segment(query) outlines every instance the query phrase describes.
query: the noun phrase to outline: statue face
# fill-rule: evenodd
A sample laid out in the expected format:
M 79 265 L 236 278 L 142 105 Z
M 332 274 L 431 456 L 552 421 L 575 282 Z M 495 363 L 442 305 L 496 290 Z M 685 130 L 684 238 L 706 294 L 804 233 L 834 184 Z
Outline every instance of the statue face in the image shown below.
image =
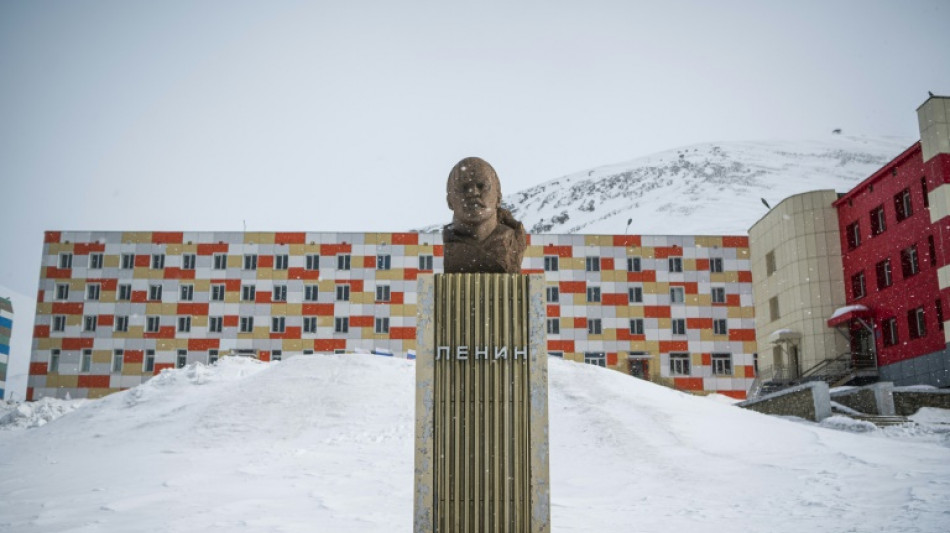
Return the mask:
M 480 168 L 477 164 L 472 167 L 461 167 L 449 184 L 447 198 L 449 206 L 453 211 L 455 220 L 466 224 L 478 224 L 495 217 L 499 206 L 500 194 L 495 179 L 489 174 L 490 170 Z

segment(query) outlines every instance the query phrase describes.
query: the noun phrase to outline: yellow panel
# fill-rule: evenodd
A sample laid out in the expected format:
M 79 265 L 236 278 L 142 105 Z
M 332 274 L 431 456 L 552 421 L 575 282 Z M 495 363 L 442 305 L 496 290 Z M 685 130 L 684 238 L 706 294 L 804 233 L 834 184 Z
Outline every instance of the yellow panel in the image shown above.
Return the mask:
M 260 266 L 257 270 L 256 278 L 260 280 L 261 279 L 274 279 L 274 270 L 270 268 L 260 268 Z M 286 279 L 286 271 L 281 271 L 284 272 L 284 279 Z
M 281 349 L 286 352 L 299 352 L 303 350 L 303 342 L 299 339 L 284 339 L 281 344 Z
M 111 388 L 90 388 L 87 392 L 87 399 L 94 399 L 101 398 L 119 391 L 121 389 Z
M 694 242 L 697 247 L 708 248 L 717 248 L 722 246 L 722 238 L 719 236 L 696 236 Z
M 755 319 L 755 309 L 752 305 L 748 307 L 741 307 L 741 317 L 747 319 Z
M 194 290 L 198 292 L 209 292 L 211 283 L 209 279 L 196 279 L 192 281 L 194 286 Z
M 85 279 L 81 278 L 76 279 L 71 279 L 67 282 L 70 287 L 70 291 L 85 291 Z
M 526 247 L 524 257 L 539 257 L 543 256 L 543 246 L 533 246 L 535 245 Z
M 628 306 L 616 306 L 616 318 L 629 318 L 633 316 L 641 316 L 632 314 L 634 307 Z M 641 314 L 642 316 L 642 308 L 639 308 Z
M 207 315 L 192 315 L 192 327 L 206 327 L 208 324 L 208 319 Z
M 121 374 L 124 376 L 137 376 L 143 374 L 143 365 L 140 363 L 124 363 Z
M 161 303 L 161 309 L 160 314 L 165 315 L 177 315 L 177 303 Z
M 66 319 L 67 326 L 77 326 L 82 324 L 83 317 L 80 315 L 74 315 L 65 315 Z
M 118 268 L 120 265 L 120 257 L 117 255 L 104 255 L 103 260 L 103 266 L 106 268 Z
M 389 307 L 391 317 L 397 317 L 407 316 L 405 313 L 405 308 L 403 304 L 394 304 Z
M 150 243 L 152 239 L 151 238 L 151 232 L 123 232 L 122 237 L 122 243 Z
M 404 269 L 389 269 L 391 270 L 376 271 L 376 276 L 375 276 L 377 280 L 400 280 L 404 279 Z
M 367 292 L 351 292 L 350 298 L 350 302 L 354 304 L 370 304 L 374 303 L 375 299 L 375 294 Z
M 61 243 L 48 243 L 47 253 L 50 255 L 57 255 L 63 252 L 72 252 L 74 247 L 73 244 Z M 42 270 L 45 272 L 45 269 Z
M 643 259 L 654 259 L 655 255 L 654 248 L 652 247 L 642 247 L 640 254 Z
M 176 243 L 170 243 L 165 245 L 165 255 L 181 255 L 183 252 L 183 245 Z
M 240 291 L 229 291 L 231 292 L 226 291 L 224 301 L 226 303 L 239 303 L 241 300 L 241 295 Z
M 127 338 L 144 338 L 144 326 L 129 326 L 127 334 L 126 333 Z M 115 336 L 119 336 L 116 333 Z
M 684 258 L 683 261 L 683 269 L 685 272 L 696 271 L 696 259 Z
M 58 341 L 54 347 L 53 338 L 41 338 L 35 339 L 37 342 L 37 350 L 49 350 L 54 348 L 58 348 L 61 344 L 61 338 L 57 338 Z
M 570 304 L 577 306 L 586 306 L 587 303 L 586 298 L 586 293 L 575 293 L 571 299 Z
M 286 304 L 280 303 L 272 303 L 271 306 L 271 316 L 287 316 L 287 308 Z
M 156 351 L 172 351 L 177 350 L 177 345 L 174 339 L 156 339 Z
M 758 353 L 757 343 L 754 341 L 744 341 L 742 345 L 744 353 Z
M 283 304 L 285 309 L 285 314 L 288 316 L 302 316 L 302 304 Z
M 669 294 L 669 284 L 665 282 L 646 282 L 642 284 L 644 294 Z
M 331 292 L 335 291 L 335 287 L 336 283 L 333 279 L 321 279 L 317 281 L 317 284 L 320 292 Z
M 712 329 L 704 329 L 706 328 L 700 330 L 700 341 L 707 341 L 722 340 L 722 336 L 718 335 L 714 335 Z
M 602 339 L 610 341 L 617 341 L 617 330 L 612 328 L 608 328 L 603 330 Z
M 404 246 L 404 255 L 407 257 L 419 257 L 421 250 L 421 246 L 408 244 Z
M 630 341 L 630 351 L 649 351 L 649 342 L 645 341 Z
M 36 303 L 36 315 L 48 315 L 52 314 L 52 310 L 53 304 L 52 302 L 45 302 L 41 303 Z
M 698 294 L 694 295 L 687 295 L 686 298 L 687 304 L 693 306 L 701 306 L 708 307 L 712 305 L 711 298 L 711 294 Z
M 111 364 L 112 360 L 113 352 L 110 350 L 93 350 L 92 355 L 92 362 L 98 364 L 102 364 L 107 363 Z
M 403 307 L 405 315 L 401 315 L 404 316 L 416 316 L 417 314 L 417 305 L 415 304 L 404 304 L 404 307 Z
M 739 307 L 727 307 L 727 314 L 728 318 L 742 318 L 742 309 Z
M 658 318 L 657 321 L 657 325 L 658 329 L 670 330 L 671 328 L 671 319 L 669 318 Z
M 733 365 L 734 375 L 734 377 L 741 378 L 745 378 L 745 366 L 743 365 Z
M 317 323 L 318 327 L 334 327 L 334 318 L 336 317 L 330 316 L 317 316 Z
M 736 250 L 737 258 L 742 259 L 748 259 L 750 255 L 749 249 L 747 248 L 739 248 Z
M 691 365 L 695 368 L 702 367 L 702 353 L 691 353 L 690 356 L 691 361 Z
M 243 268 L 243 255 L 227 255 L 227 268 Z
M 78 375 L 70 375 L 50 374 L 46 376 L 46 387 L 51 388 L 78 388 Z
M 244 244 L 274 244 L 275 240 L 275 234 L 272 232 L 246 232 L 244 235 Z

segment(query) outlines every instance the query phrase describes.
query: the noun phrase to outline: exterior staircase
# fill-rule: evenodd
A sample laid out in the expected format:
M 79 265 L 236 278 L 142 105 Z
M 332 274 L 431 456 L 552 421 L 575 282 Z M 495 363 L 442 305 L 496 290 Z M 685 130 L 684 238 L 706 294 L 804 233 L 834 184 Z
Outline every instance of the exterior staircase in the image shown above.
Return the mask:
M 773 369 L 769 372 L 757 376 L 748 394 L 748 398 L 757 398 L 807 382 L 814 381 L 825 381 L 831 388 L 850 384 L 863 385 L 878 381 L 879 373 L 876 364 L 876 358 L 871 354 L 846 352 L 835 357 L 823 360 L 795 377 L 791 377 L 785 368 Z

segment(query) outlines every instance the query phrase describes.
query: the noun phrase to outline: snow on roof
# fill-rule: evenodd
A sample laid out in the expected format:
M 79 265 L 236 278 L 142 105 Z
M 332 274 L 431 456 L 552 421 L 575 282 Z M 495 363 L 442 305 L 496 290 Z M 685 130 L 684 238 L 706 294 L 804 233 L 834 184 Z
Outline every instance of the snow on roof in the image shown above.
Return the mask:
M 851 312 L 858 311 L 868 311 L 867 307 L 863 305 L 858 304 L 856 305 L 850 305 L 841 307 L 837 309 L 829 319 L 829 321 L 839 317 Z

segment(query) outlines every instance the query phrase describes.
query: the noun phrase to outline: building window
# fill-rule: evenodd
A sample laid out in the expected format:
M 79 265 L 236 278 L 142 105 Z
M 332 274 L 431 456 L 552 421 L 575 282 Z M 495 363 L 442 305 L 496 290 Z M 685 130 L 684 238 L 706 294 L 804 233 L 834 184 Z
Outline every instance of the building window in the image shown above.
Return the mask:
M 347 284 L 341 284 L 336 286 L 335 292 L 337 301 L 350 301 L 350 286 Z
M 146 350 L 146 354 L 143 363 L 143 368 L 144 372 L 154 372 L 155 355 L 155 351 L 150 349 Z
M 273 350 L 271 354 L 271 361 L 281 361 L 282 359 L 282 350 Z
M 272 290 L 272 301 L 277 302 L 287 302 L 287 285 L 275 285 Z
M 223 328 L 223 317 L 219 316 L 210 316 L 209 319 L 209 324 L 208 328 L 209 332 L 214 333 L 221 333 Z
M 770 321 L 774 321 L 780 318 L 780 314 L 779 301 L 777 296 L 770 298 L 769 303 Z
M 135 259 L 135 255 L 131 253 L 122 253 L 121 256 L 121 268 L 127 270 L 133 269 L 135 265 L 134 266 Z
M 243 270 L 257 270 L 258 260 L 257 254 L 245 254 L 243 257 Z
M 89 264 L 88 269 L 102 269 L 103 265 L 103 253 L 90 253 L 89 256 Z
M 716 258 L 711 258 L 709 263 L 710 267 L 710 273 L 723 273 L 723 258 Z
M 866 296 L 865 273 L 862 271 L 852 275 L 851 279 L 852 297 L 856 300 Z
M 153 315 L 146 317 L 146 333 L 158 333 L 160 326 L 160 317 Z
M 151 269 L 163 269 L 165 264 L 165 254 L 151 254 Z
M 590 256 L 585 258 L 585 267 L 586 271 L 591 272 L 600 272 L 600 257 Z
M 306 270 L 319 270 L 319 254 L 307 254 L 305 261 L 305 266 Z
M 544 256 L 544 271 L 552 272 L 559 270 L 559 256 Z
M 120 284 L 118 287 L 117 301 L 131 301 L 131 284 Z
M 271 331 L 273 333 L 285 333 L 286 329 L 286 321 L 284 316 L 276 316 L 272 318 Z
M 885 346 L 892 346 L 897 345 L 899 341 L 897 321 L 896 317 L 890 317 L 892 318 L 885 319 L 882 324 L 883 336 L 883 341 Z
M 83 330 L 86 332 L 95 332 L 97 328 L 97 321 L 98 317 L 95 315 L 85 315 L 83 322 Z
M 901 257 L 903 277 L 908 278 L 919 273 L 919 264 L 916 244 L 911 246 L 901 251 Z
M 433 255 L 419 255 L 419 271 L 433 271 Z
M 630 319 L 630 333 L 633 335 L 644 335 L 644 320 L 639 318 L 635 319 Z
M 546 322 L 546 328 L 547 334 L 556 335 L 560 334 L 560 318 L 548 318 Z
M 374 330 L 376 334 L 389 334 L 389 317 L 376 317 L 375 320 L 375 325 Z
M 123 369 L 124 357 L 124 350 L 120 349 L 115 349 L 113 354 L 112 367 L 112 373 L 121 373 Z
M 256 301 L 256 289 L 255 285 L 242 285 L 242 301 Z
M 923 306 L 915 309 L 908 311 L 908 315 L 909 335 L 911 339 L 920 338 L 926 336 L 926 329 L 925 316 Z
M 886 259 L 877 263 L 875 269 L 876 270 L 877 286 L 878 290 L 879 290 L 892 286 L 892 278 L 891 263 L 889 259 Z
M 178 316 L 178 332 L 187 333 L 191 331 L 191 316 Z
M 85 374 L 91 372 L 92 354 L 92 349 L 83 349 L 81 357 L 80 372 Z
M 211 286 L 211 301 L 224 301 L 225 297 L 226 287 L 224 284 L 215 284 Z
M 182 258 L 183 270 L 195 270 L 196 266 L 196 258 L 195 254 L 183 254 Z
M 886 229 L 886 223 L 885 214 L 883 206 L 879 206 L 870 212 L 871 228 L 872 237 L 882 234 Z
M 602 367 L 606 367 L 606 357 L 604 352 L 585 352 L 584 357 L 584 363 L 592 365 Z
M 936 255 L 935 240 L 933 235 L 928 235 L 928 262 L 931 267 L 936 267 Z
M 936 315 L 938 326 L 938 330 L 944 330 L 944 316 L 942 306 L 942 301 L 938 298 L 935 302 L 935 307 Z
M 670 287 L 669 290 L 670 298 L 670 302 L 674 304 L 679 303 L 685 303 L 685 292 L 683 287 Z
M 385 254 L 387 255 L 376 255 L 376 270 L 390 270 L 391 266 L 391 255 Z
M 177 350 L 176 364 L 176 368 L 184 368 L 187 363 L 187 350 L 183 349 Z
M 686 335 L 686 320 L 681 318 L 678 319 L 672 319 L 671 322 L 672 334 L 677 335 Z
M 668 268 L 669 272 L 682 272 L 683 270 L 682 257 L 669 257 L 668 260 Z
M 254 316 L 241 316 L 239 323 L 239 331 L 242 333 L 249 333 L 253 332 L 254 326 Z
M 194 296 L 194 286 L 190 284 L 184 284 L 180 286 L 180 301 L 192 301 Z
M 351 270 L 351 256 L 348 254 L 337 254 L 337 270 Z
M 116 332 L 127 332 L 128 330 L 129 317 L 126 315 L 119 315 L 115 317 L 114 328 Z
M 551 351 L 547 352 L 549 357 L 556 357 L 563 358 L 563 351 Z
M 600 287 L 588 287 L 586 293 L 587 291 L 587 302 L 592 303 L 599 303 L 601 300 L 601 291 Z
M 555 303 L 559 302 L 559 288 L 555 286 L 553 287 L 546 287 L 546 301 L 549 303 Z
M 726 376 L 732 375 L 732 355 L 728 353 L 713 353 L 711 355 L 712 371 L 713 375 Z
M 219 357 L 218 350 L 214 349 L 209 349 L 208 352 L 208 364 L 211 365 L 215 364 L 218 360 Z
M 304 297 L 305 301 L 314 302 L 318 300 L 319 286 L 314 284 L 305 285 L 304 290 Z
M 149 286 L 149 300 L 154 301 L 161 301 L 162 297 L 162 285 L 155 284 Z
M 335 317 L 334 328 L 335 333 L 347 333 L 349 329 L 349 317 Z
M 728 330 L 727 319 L 713 319 L 713 331 L 714 335 L 728 335 Z
M 56 286 L 56 300 L 67 300 L 69 297 L 69 285 L 65 284 L 58 283 Z
M 643 303 L 643 291 L 642 287 L 638 286 L 636 287 L 630 287 L 628 290 L 628 298 L 631 303 Z
M 896 215 L 896 219 L 899 223 L 913 215 L 913 211 L 909 189 L 905 189 L 894 196 L 894 202 Z
M 857 220 L 846 227 L 846 235 L 847 243 L 849 250 L 854 249 L 860 246 L 861 241 L 860 230 L 860 225 Z
M 685 353 L 671 353 L 669 357 L 670 365 L 670 374 L 676 376 L 686 376 L 690 375 L 690 361 L 689 354 Z
M 59 349 L 53 349 L 50 354 L 49 369 L 49 373 L 58 373 L 58 369 L 60 358 L 61 353 Z
M 595 335 L 600 335 L 602 332 L 602 324 L 601 319 L 587 319 L 587 326 L 588 334 Z
M 627 270 L 630 272 L 642 272 L 641 257 L 627 257 Z
M 303 317 L 303 329 L 304 333 L 316 333 L 317 329 L 317 317 L 313 316 Z
M 390 302 L 391 293 L 389 285 L 378 285 L 376 288 L 376 301 L 381 302 Z
M 711 290 L 711 299 L 712 303 L 726 303 L 725 288 L 721 287 L 713 287 Z
M 775 252 L 774 250 L 767 253 L 765 257 L 766 265 L 766 270 L 767 276 L 771 276 L 776 270 L 776 265 Z
M 68 269 L 72 267 L 73 253 L 59 253 L 59 269 Z
M 223 270 L 227 268 L 227 255 L 222 253 L 218 253 L 213 255 L 213 268 L 216 270 Z
M 56 332 L 62 332 L 65 330 L 66 320 L 66 315 L 54 315 L 52 323 L 52 330 Z
M 289 263 L 289 258 L 287 254 L 280 254 L 274 256 L 274 270 L 287 270 Z
M 91 283 L 86 286 L 86 300 L 99 300 L 100 298 L 101 285 L 97 283 Z

